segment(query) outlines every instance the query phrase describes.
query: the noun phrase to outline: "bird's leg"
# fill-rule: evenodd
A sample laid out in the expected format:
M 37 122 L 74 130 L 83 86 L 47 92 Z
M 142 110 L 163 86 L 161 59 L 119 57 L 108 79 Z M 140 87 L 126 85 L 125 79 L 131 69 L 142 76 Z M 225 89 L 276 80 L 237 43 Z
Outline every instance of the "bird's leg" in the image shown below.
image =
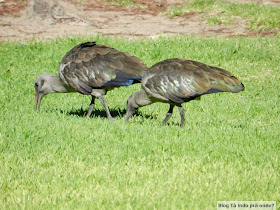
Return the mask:
M 163 119 L 162 125 L 164 125 L 168 120 L 171 116 L 173 112 L 174 105 L 171 105 L 170 103 L 170 107 L 168 111 L 164 120 Z
M 96 97 L 98 97 L 98 98 L 101 102 L 105 109 L 107 117 L 110 121 L 115 120 L 111 115 L 108 107 L 105 100 L 102 96 L 103 95 L 100 95 Z
M 183 127 L 184 126 L 185 116 L 184 110 L 182 106 L 177 106 L 179 110 L 181 118 L 181 125 L 179 126 Z
M 88 112 L 86 116 L 87 117 L 89 118 L 93 110 L 95 101 L 95 96 L 92 96 L 92 99 L 88 109 Z

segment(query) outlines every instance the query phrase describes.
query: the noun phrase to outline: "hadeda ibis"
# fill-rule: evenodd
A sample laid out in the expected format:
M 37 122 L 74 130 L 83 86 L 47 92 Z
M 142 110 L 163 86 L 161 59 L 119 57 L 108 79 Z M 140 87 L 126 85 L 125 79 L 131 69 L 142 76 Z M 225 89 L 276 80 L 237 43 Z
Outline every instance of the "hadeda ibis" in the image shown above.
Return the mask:
M 108 46 L 96 44 L 95 42 L 88 42 L 77 45 L 66 54 L 59 65 L 59 75 L 48 74 L 44 73 L 37 77 L 34 85 L 36 93 L 35 94 L 35 110 L 39 110 L 41 101 L 44 96 L 50 93 L 59 93 L 78 92 L 85 95 L 91 95 L 92 99 L 88 109 L 87 117 L 91 116 L 94 106 L 95 98 L 99 99 L 104 107 L 109 120 L 113 120 L 103 95 L 114 88 L 124 86 L 128 86 L 135 83 L 140 83 L 147 66 L 138 58 L 127 53 L 119 51 Z
M 127 109 L 125 121 L 128 123 L 129 119 L 138 108 L 157 102 L 169 103 L 170 107 L 162 124 L 163 126 L 171 116 L 173 111 L 174 106 L 178 106 L 181 118 L 181 128 L 184 124 L 184 110 L 181 105 L 182 103 L 197 99 L 201 96 L 207 94 L 221 92 L 228 92 L 237 93 L 244 90 L 244 85 L 234 76 L 229 72 L 220 68 L 209 66 L 200 62 L 177 58 L 173 58 L 162 61 L 154 65 L 148 69 L 142 79 L 140 91 L 133 94 L 127 99 Z

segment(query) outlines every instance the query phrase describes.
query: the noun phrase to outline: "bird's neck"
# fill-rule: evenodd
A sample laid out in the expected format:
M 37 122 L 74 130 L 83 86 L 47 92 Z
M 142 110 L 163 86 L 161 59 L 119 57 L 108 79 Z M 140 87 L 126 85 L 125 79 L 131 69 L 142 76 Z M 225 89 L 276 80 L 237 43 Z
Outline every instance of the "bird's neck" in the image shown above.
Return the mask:
M 127 109 L 125 121 L 128 122 L 129 119 L 139 107 L 140 107 L 151 104 L 152 102 L 150 98 L 147 95 L 143 89 L 140 90 L 142 91 L 134 93 L 130 96 L 127 102 Z
M 53 74 L 52 85 L 53 92 L 57 93 L 61 93 L 72 92 L 72 89 L 68 86 L 63 83 L 59 77 L 60 76 L 54 75 Z
M 140 107 L 148 105 L 152 103 L 151 99 L 148 97 L 145 91 L 141 89 L 141 91 L 140 92 L 136 92 L 133 97 L 134 97 L 134 100 L 137 106 Z

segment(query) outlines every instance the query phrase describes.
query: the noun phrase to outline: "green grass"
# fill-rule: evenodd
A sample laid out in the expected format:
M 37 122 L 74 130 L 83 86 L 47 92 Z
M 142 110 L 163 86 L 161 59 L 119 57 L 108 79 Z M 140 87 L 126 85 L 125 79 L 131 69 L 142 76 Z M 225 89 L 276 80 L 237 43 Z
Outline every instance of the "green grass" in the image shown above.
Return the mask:
M 255 3 L 235 3 L 227 1 L 217 0 L 190 0 L 186 4 L 168 8 L 167 13 L 171 17 L 187 15 L 190 11 L 191 12 L 195 11 L 203 14 L 209 25 L 219 25 L 223 24 L 226 25 L 230 24 L 234 22 L 234 16 L 238 16 L 243 18 L 248 21 L 250 30 L 259 31 L 280 30 L 280 7 L 277 5 L 266 5 Z
M 133 1 L 129 0 L 103 0 L 103 1 L 115 4 L 122 7 L 125 6 L 132 5 L 133 3 Z
M 197 38 L 182 36 L 174 36 L 147 40 L 143 39 L 131 40 L 103 37 L 57 39 L 49 42 L 32 41 L 25 43 L 13 42 L 1 43 L 0 48 L 0 105 L 1 109 L 0 122 L 0 209 L 163 209 L 216 209 L 216 201 L 268 200 L 280 202 L 279 155 L 280 147 L 279 136 L 280 112 L 280 86 L 279 61 L 280 41 L 279 37 L 269 38 Z M 140 109 L 137 116 L 132 117 L 130 123 L 126 124 L 122 115 L 125 111 L 127 97 L 140 88 L 140 84 L 124 88 L 116 89 L 108 93 L 105 97 L 116 121 L 111 123 L 106 119 L 102 104 L 97 100 L 96 110 L 90 119 L 84 118 L 90 101 L 90 97 L 77 94 L 50 94 L 43 99 L 39 113 L 34 113 L 34 91 L 33 84 L 36 77 L 43 72 L 56 74 L 59 63 L 65 53 L 77 44 L 89 40 L 108 45 L 137 56 L 145 61 L 148 66 L 166 58 L 179 57 L 200 61 L 207 64 L 227 69 L 239 78 L 246 87 L 245 91 L 237 94 L 223 93 L 204 96 L 200 101 L 193 101 L 183 105 L 186 112 L 186 127 L 179 128 L 180 117 L 177 109 L 166 127 L 160 125 L 168 109 L 168 104 L 157 103 Z

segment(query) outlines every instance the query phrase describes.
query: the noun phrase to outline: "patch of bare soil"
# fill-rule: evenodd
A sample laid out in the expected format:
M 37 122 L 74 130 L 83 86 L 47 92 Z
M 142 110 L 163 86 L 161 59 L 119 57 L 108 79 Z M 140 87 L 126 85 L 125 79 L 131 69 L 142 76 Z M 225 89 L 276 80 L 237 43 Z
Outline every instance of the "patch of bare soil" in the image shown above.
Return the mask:
M 51 39 L 58 37 L 77 35 L 95 35 L 99 34 L 131 37 L 144 36 L 155 36 L 165 34 L 183 34 L 199 36 L 249 36 L 257 34 L 247 30 L 247 21 L 239 17 L 235 17 L 236 21 L 232 24 L 227 26 L 219 25 L 211 26 L 206 23 L 201 14 L 192 12 L 182 17 L 170 18 L 162 13 L 170 6 L 183 4 L 184 0 L 158 0 L 154 1 L 146 0 L 134 0 L 134 6 L 121 7 L 117 5 L 109 4 L 103 1 L 95 0 L 79 2 L 74 0 L 64 0 L 60 1 L 52 0 L 32 0 L 28 1 L 6 0 L 0 0 L 0 41 L 7 40 L 27 40 L 32 38 L 41 39 Z M 274 0 L 264 0 L 260 3 L 273 3 L 280 4 Z M 266 33 L 265 35 L 269 35 L 272 33 Z

